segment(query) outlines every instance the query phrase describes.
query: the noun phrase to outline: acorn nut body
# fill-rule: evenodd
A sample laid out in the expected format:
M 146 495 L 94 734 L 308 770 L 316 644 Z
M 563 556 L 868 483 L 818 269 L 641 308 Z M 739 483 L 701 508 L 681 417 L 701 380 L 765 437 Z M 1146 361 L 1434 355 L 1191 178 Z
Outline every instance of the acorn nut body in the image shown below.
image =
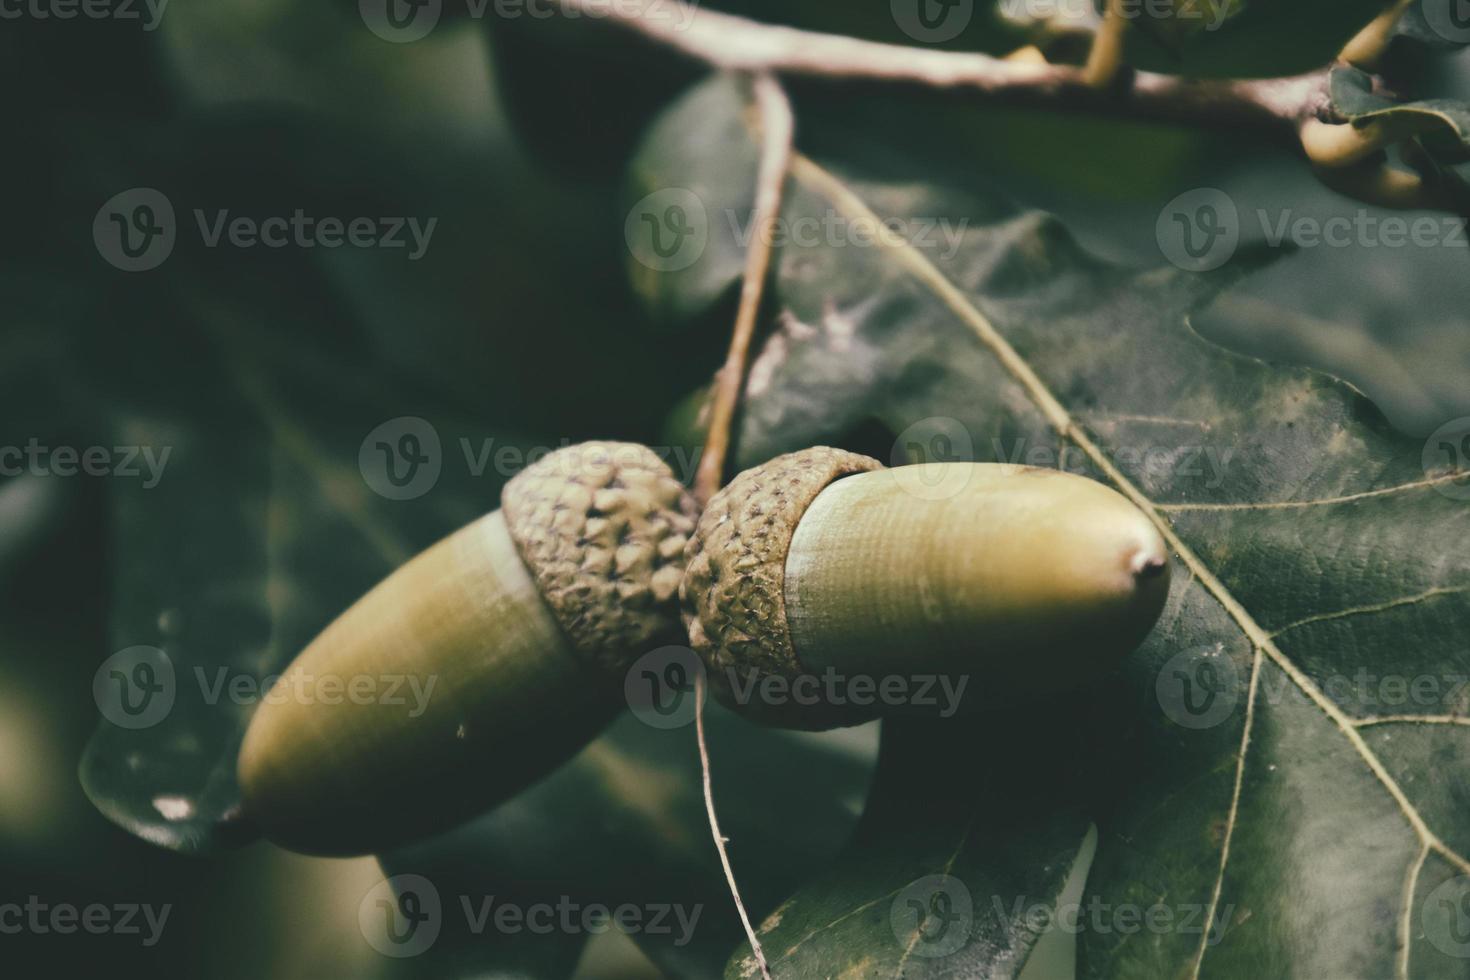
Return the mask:
M 584 443 L 554 452 L 508 481 L 500 508 L 445 538 L 395 571 L 326 628 L 291 664 L 251 721 L 242 746 L 238 770 L 245 814 L 271 839 L 296 851 L 334 855 L 373 853 L 451 827 L 520 790 L 572 755 L 609 721 L 619 708 L 620 673 L 646 650 L 682 638 L 676 603 L 684 546 L 694 526 L 695 504 L 666 465 L 648 448 L 625 443 Z M 349 697 L 353 683 L 382 696 Z M 329 682 L 337 696 L 323 697 Z
M 682 600 L 691 644 L 705 662 L 715 696 L 746 716 L 784 727 L 815 729 L 858 723 L 890 710 L 921 710 L 900 702 L 931 678 L 945 678 L 950 691 L 963 691 L 963 707 L 991 705 L 1093 680 L 1139 644 L 1156 621 L 1168 592 L 1168 554 L 1161 533 L 1128 499 L 1100 483 L 1060 471 L 1004 464 L 936 463 L 887 469 L 868 457 L 820 447 L 783 456 L 741 474 L 710 501 L 689 544 Z M 889 688 L 895 703 L 884 698 L 881 685 L 890 678 L 902 682 Z

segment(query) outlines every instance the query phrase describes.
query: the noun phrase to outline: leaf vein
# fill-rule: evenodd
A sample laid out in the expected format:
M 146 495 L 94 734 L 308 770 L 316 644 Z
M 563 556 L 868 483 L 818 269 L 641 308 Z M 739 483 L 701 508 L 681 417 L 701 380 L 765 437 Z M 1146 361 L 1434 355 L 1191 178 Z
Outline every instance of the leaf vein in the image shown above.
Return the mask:
M 914 277 L 933 292 L 969 328 L 1027 394 L 1052 427 L 1088 455 L 1101 472 L 1151 520 L 1201 586 L 1212 595 L 1255 647 L 1259 648 L 1332 721 L 1394 801 L 1420 841 L 1469 875 L 1470 861 L 1439 839 L 1346 714 L 1292 661 L 1285 656 L 1268 633 L 1178 533 L 1161 511 L 1168 509 L 1147 497 L 1088 435 L 1015 348 L 1004 337 L 973 301 L 910 242 L 884 240 L 877 247 L 890 254 Z M 826 196 L 837 208 L 849 211 L 851 217 L 878 222 L 882 220 L 853 190 L 802 153 L 793 155 L 791 175 Z M 1372 498 L 1436 485 L 1465 477 L 1462 471 L 1412 483 L 1325 500 L 1242 506 L 1238 509 L 1315 506 Z M 1234 505 L 1202 505 L 1202 509 L 1237 509 Z
M 1213 923 L 1221 896 L 1234 832 L 1238 819 L 1246 760 L 1254 724 L 1257 695 L 1262 662 L 1262 649 L 1257 647 L 1252 650 L 1252 666 L 1246 701 L 1246 710 L 1228 814 L 1223 835 L 1219 865 L 1208 906 L 1191 976 L 1197 980 L 1209 943 Z
M 1417 604 L 1441 596 L 1465 594 L 1470 591 L 1470 586 L 1454 586 L 1452 587 L 1437 587 L 1414 595 L 1402 597 L 1377 603 L 1345 608 L 1331 612 L 1318 614 L 1294 621 L 1271 632 L 1274 639 L 1291 630 L 1308 625 L 1361 615 L 1365 615 Z
M 1359 728 L 1385 724 L 1404 724 L 1470 726 L 1470 717 L 1459 715 L 1393 715 L 1389 716 L 1371 716 L 1354 719 L 1354 724 Z
M 1296 501 L 1277 501 L 1246 503 L 1158 503 L 1153 505 L 1156 510 L 1169 513 L 1209 511 L 1248 511 L 1294 509 L 1329 506 L 1394 495 L 1437 486 L 1465 479 L 1470 473 L 1463 469 L 1437 476 L 1384 488 L 1337 496 Z
M 1429 843 L 1422 843 L 1415 859 L 1410 865 L 1406 874 L 1403 888 L 1399 928 L 1399 948 L 1397 960 L 1397 976 L 1403 980 L 1408 980 L 1410 960 L 1411 926 L 1414 893 L 1417 887 L 1418 878 L 1430 852 Z
M 950 876 L 955 863 L 972 833 L 978 814 L 978 810 L 966 824 L 963 832 L 953 851 L 943 867 L 942 872 L 945 876 Z M 914 931 L 895 970 L 895 980 L 901 980 L 905 966 L 922 935 L 924 922 L 921 917 L 916 923 Z

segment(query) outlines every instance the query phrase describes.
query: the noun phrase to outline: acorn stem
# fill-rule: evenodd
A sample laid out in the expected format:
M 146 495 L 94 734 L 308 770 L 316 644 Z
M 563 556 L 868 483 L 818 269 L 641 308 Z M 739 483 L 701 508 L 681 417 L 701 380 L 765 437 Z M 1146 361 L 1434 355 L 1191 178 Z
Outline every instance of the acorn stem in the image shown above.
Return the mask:
M 763 142 L 754 198 L 754 235 L 747 252 L 738 307 L 726 360 L 718 374 L 710 407 L 710 423 L 703 452 L 692 488 L 695 499 L 701 507 L 721 488 L 735 416 L 744 390 L 753 337 L 771 259 L 774 223 L 780 211 L 782 192 L 792 152 L 794 116 L 784 90 L 774 77 L 764 72 L 752 77 L 751 84 Z

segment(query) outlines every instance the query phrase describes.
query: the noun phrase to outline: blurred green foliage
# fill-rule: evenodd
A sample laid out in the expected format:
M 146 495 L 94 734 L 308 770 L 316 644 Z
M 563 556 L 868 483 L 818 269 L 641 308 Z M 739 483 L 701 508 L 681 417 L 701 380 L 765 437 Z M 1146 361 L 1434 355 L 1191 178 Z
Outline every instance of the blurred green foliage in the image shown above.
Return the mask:
M 72 770 L 97 722 L 91 675 L 104 657 L 191 596 L 187 620 L 204 657 L 237 656 L 257 670 L 283 658 L 392 563 L 345 539 L 343 508 L 317 478 L 350 467 L 360 435 L 397 414 L 429 414 L 448 436 L 547 445 L 594 436 L 657 441 L 664 415 L 707 381 L 723 355 L 725 307 L 715 306 L 702 330 L 658 331 L 626 280 L 624 169 L 648 123 L 704 72 L 599 23 L 451 18 L 420 43 L 390 44 L 366 30 L 354 3 L 215 2 L 169 5 L 157 30 L 119 19 L 8 19 L 0 36 L 0 77 L 7 93 L 0 278 L 0 443 L 107 444 L 139 430 L 210 450 L 178 465 L 201 476 L 174 496 L 132 500 L 107 482 L 18 476 L 0 486 L 0 897 L 43 895 L 53 902 L 171 902 L 176 910 L 165 943 L 146 949 L 129 937 L 3 937 L 0 954 L 14 973 L 316 977 L 327 971 L 366 977 L 390 965 L 366 954 L 355 923 L 356 902 L 379 874 L 371 863 L 315 863 L 256 846 L 204 865 L 150 846 L 116 828 L 90 807 Z M 1191 186 L 1217 184 L 1260 207 L 1326 214 L 1346 206 L 1282 150 L 1192 131 L 984 109 L 954 98 L 796 84 L 802 144 L 818 149 L 856 129 L 886 134 L 880 144 L 946 148 L 952 185 L 995 189 L 1060 213 L 1088 244 L 1112 256 L 1157 259 L 1151 234 L 1158 203 Z M 1299 255 L 1232 291 L 1197 322 L 1234 346 L 1326 367 L 1362 385 L 1403 429 L 1422 432 L 1469 410 L 1466 255 L 1351 250 Z M 131 187 L 155 187 L 170 197 L 186 230 L 194 208 L 258 217 L 279 214 L 436 216 L 439 229 L 422 261 L 382 250 L 208 249 L 192 230 L 161 269 L 128 275 L 103 262 L 90 232 L 102 202 Z M 1220 75 L 1306 69 L 1335 47 L 1360 4 L 1295 5 L 1278 0 L 1239 20 L 1262 31 L 1136 47 L 1144 65 Z M 887 2 L 793 4 L 732 0 L 716 6 L 768 20 L 904 44 Z M 310 566 L 288 595 L 289 616 L 268 620 L 220 615 L 209 562 L 223 564 L 216 583 L 269 562 Z M 405 554 L 494 502 L 494 483 L 461 471 L 394 527 Z M 949 47 L 1004 52 L 1031 35 L 987 9 Z M 1470 93 L 1464 57 L 1413 67 L 1426 92 Z M 282 450 L 282 420 L 313 435 L 311 461 Z M 266 534 L 272 498 L 291 503 L 289 533 Z M 169 562 L 172 574 L 136 571 L 139 554 Z M 206 747 L 228 755 L 229 725 Z M 779 876 L 760 894 L 767 905 L 781 897 Z M 684 820 L 698 819 L 686 793 L 676 801 Z M 707 853 L 696 865 L 702 888 L 711 873 Z

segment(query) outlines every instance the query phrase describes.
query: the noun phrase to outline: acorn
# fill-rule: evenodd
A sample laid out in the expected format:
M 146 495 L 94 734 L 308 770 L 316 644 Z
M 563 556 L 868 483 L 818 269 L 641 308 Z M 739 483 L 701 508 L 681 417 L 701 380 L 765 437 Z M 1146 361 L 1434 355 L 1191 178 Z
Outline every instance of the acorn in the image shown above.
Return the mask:
M 1093 681 L 1141 642 L 1158 618 L 1168 593 L 1169 555 L 1159 530 L 1124 496 L 1098 482 L 1062 471 L 1006 464 L 946 462 L 885 469 L 873 458 L 819 446 L 782 456 L 742 473 L 711 499 L 688 545 L 682 602 L 690 643 L 705 664 L 714 696 L 738 712 L 771 725 L 816 730 L 863 722 L 886 712 L 945 710 L 935 691 L 962 692 L 960 708 L 989 707 Z
M 696 504 L 665 463 L 644 445 L 593 441 L 561 449 L 532 464 L 505 485 L 498 509 L 450 535 L 400 567 L 340 616 L 302 651 L 264 698 L 245 735 L 237 766 L 244 813 L 271 840 L 293 850 L 322 855 L 372 854 L 451 827 L 519 791 L 576 752 L 613 718 L 620 706 L 621 676 L 632 661 L 650 649 L 683 639 L 677 600 L 686 542 L 695 524 Z

